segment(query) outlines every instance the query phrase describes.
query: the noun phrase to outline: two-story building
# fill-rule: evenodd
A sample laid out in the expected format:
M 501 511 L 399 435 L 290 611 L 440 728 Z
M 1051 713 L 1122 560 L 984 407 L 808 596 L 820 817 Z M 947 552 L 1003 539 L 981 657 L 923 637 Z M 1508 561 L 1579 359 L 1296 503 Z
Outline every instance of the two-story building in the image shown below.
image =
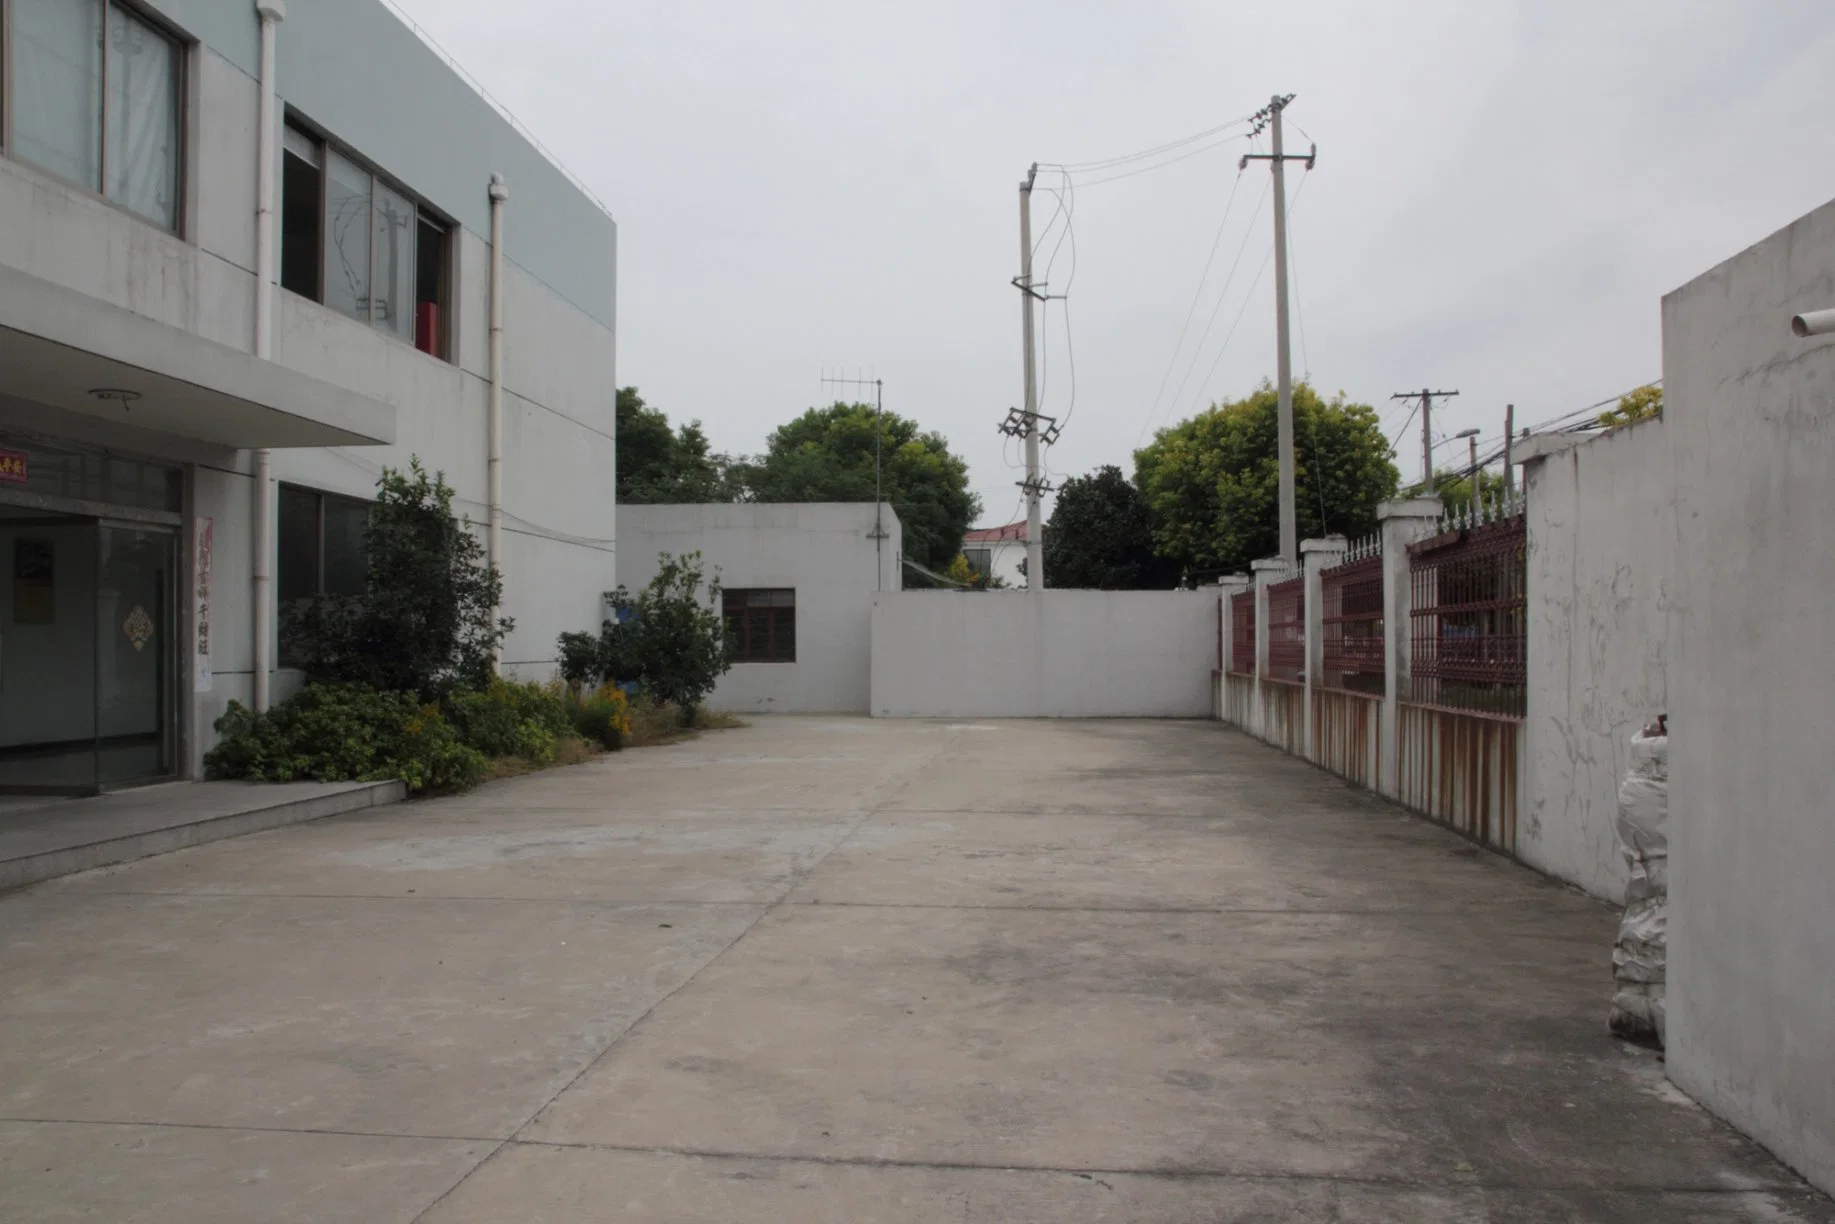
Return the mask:
M 418 460 L 445 475 L 505 575 L 506 672 L 550 675 L 558 632 L 597 624 L 600 592 L 613 585 L 615 224 L 600 205 L 379 0 L 14 0 L 0 5 L 0 567 L 0 789 L 90 790 L 195 774 L 228 701 L 264 706 L 297 686 L 276 614 L 289 601 L 361 588 L 363 507 L 382 468 Z

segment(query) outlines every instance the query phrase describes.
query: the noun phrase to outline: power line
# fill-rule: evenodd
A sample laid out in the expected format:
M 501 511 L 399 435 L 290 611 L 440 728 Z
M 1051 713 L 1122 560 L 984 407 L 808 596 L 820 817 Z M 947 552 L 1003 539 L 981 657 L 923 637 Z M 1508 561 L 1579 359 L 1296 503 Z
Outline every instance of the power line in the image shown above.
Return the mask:
M 1209 334 L 1228 294 L 1243 256 L 1254 235 L 1256 222 L 1271 190 L 1271 183 L 1264 183 L 1264 190 L 1250 219 L 1245 235 L 1206 323 L 1199 335 Z M 1173 394 L 1171 403 L 1177 403 L 1200 357 L 1203 342 L 1201 338 L 1192 355 L 1192 359 Z M 1144 421 L 1136 439 L 1137 444 L 1154 422 L 1156 416 L 1150 415 Z
M 1176 364 L 1200 300 L 1242 181 L 1244 170 L 1240 169 L 1234 181 L 1202 272 L 1170 358 L 1146 418 L 1150 421 L 1157 412 L 1172 370 Z
M 1092 172 L 1100 171 L 1129 162 L 1155 156 L 1215 136 L 1232 128 L 1250 123 L 1253 116 L 1243 116 L 1178 140 L 1117 157 L 1079 163 L 1039 163 L 1055 169 L 1071 171 Z
M 1159 162 L 1095 179 L 1086 181 L 1085 186 L 1097 186 L 1157 170 L 1205 153 L 1224 147 L 1244 138 L 1240 136 L 1230 136 L 1218 141 L 1164 160 Z

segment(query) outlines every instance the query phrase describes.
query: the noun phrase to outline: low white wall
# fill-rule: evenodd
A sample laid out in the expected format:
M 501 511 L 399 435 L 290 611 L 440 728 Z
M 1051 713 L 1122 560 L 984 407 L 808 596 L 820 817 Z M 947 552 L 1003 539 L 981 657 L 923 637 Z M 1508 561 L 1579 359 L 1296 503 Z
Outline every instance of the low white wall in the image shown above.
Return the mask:
M 1655 419 L 1627 426 L 1526 465 L 1528 568 L 1527 706 L 1524 727 L 1523 787 L 1516 831 L 1516 852 L 1522 860 L 1610 902 L 1622 902 L 1627 872 L 1615 838 L 1616 793 L 1627 767 L 1630 735 L 1666 710 L 1665 643 L 1673 522 L 1663 420 Z
M 1671 879 L 1667 1070 L 1684 1089 L 1773 1150 L 1825 1190 L 1835 1191 L 1835 829 L 1830 797 L 1835 721 L 1835 655 L 1829 650 L 1830 601 L 1835 579 L 1835 337 L 1796 339 L 1788 326 L 1795 312 L 1835 307 L 1835 203 L 1830 203 L 1676 291 L 1663 304 L 1665 427 L 1673 474 L 1675 583 L 1669 613 Z
M 883 717 L 1210 717 L 1218 595 L 1212 591 L 1121 591 L 1049 590 L 1031 593 L 919 591 L 882 595 L 874 600 L 872 619 L 872 714 Z
M 872 604 L 876 586 L 898 590 L 902 530 L 894 512 L 886 506 L 883 518 L 887 539 L 873 540 L 874 509 L 871 503 L 811 503 L 803 504 L 739 504 L 621 505 L 618 509 L 618 583 L 636 591 L 656 574 L 659 553 L 700 552 L 710 577 L 715 570 L 726 588 L 793 588 L 796 593 L 796 662 L 735 664 L 721 679 L 708 703 L 723 710 L 752 713 L 867 712 Z

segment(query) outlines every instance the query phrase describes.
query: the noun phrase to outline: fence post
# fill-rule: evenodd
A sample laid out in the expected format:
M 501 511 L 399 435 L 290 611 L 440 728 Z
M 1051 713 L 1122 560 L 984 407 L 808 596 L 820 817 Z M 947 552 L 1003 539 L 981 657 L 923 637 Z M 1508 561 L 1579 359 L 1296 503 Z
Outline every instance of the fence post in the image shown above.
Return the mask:
M 1254 722 L 1251 732 L 1264 740 L 1272 739 L 1264 702 L 1264 674 L 1268 667 L 1269 615 L 1268 587 L 1288 576 L 1292 565 L 1283 558 L 1266 558 L 1252 561 L 1250 566 L 1255 590 L 1255 607 L 1256 627 L 1252 709 Z
M 1251 580 L 1247 574 L 1225 575 L 1218 579 L 1221 615 L 1220 622 L 1221 642 L 1219 655 L 1221 675 L 1218 682 L 1219 717 L 1228 721 L 1230 674 L 1242 663 L 1235 658 L 1235 596 L 1249 588 Z
M 1403 683 L 1408 673 L 1408 657 L 1411 639 L 1412 584 L 1408 545 L 1433 534 L 1444 507 L 1437 496 L 1384 501 L 1377 507 L 1383 546 L 1385 688 L 1380 723 L 1379 792 L 1394 798 L 1399 795 L 1399 705 Z
M 1304 658 L 1302 676 L 1303 688 L 1303 754 L 1306 759 L 1316 761 L 1314 710 L 1314 692 L 1322 673 L 1323 651 L 1323 603 L 1322 570 L 1341 564 L 1348 549 L 1348 541 L 1342 535 L 1331 535 L 1323 538 L 1304 540 L 1300 545 L 1304 579 Z

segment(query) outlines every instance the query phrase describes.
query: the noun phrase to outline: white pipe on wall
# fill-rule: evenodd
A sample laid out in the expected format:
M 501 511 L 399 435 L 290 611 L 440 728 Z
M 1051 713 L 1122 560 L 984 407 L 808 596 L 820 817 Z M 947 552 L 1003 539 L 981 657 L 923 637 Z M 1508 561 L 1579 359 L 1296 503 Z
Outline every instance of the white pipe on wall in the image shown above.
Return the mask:
M 1793 317 L 1791 324 L 1793 332 L 1797 337 L 1805 337 L 1835 333 L 1835 309 L 1814 310 Z
M 487 442 L 488 552 L 491 565 L 501 574 L 503 568 L 502 531 L 503 508 L 502 501 L 503 279 L 503 214 L 508 192 L 502 174 L 493 174 L 489 183 L 491 267 L 489 294 L 489 388 L 487 414 Z M 497 662 L 502 662 L 500 645 L 495 652 Z M 499 609 L 493 607 L 492 614 L 495 621 Z
M 257 0 L 255 8 L 260 20 L 258 131 L 258 212 L 257 217 L 254 351 L 259 360 L 271 359 L 275 269 L 275 169 L 278 162 L 275 65 L 278 24 L 285 19 L 285 0 Z M 264 448 L 254 451 L 254 505 L 252 587 L 253 682 L 252 705 L 258 713 L 270 705 L 274 502 L 270 451 Z

